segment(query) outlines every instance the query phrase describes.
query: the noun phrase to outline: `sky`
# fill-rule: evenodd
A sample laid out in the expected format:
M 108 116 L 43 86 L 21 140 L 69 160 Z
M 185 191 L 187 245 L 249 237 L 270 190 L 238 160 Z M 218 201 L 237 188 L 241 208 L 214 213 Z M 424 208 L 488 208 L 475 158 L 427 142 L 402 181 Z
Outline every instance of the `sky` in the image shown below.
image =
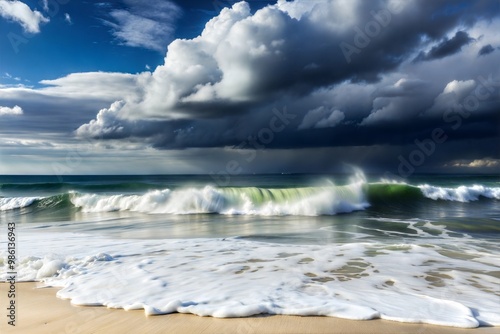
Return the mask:
M 366 171 L 406 178 L 416 173 L 500 173 L 500 2 L 495 0 L 287 0 L 238 2 L 230 0 L 126 0 L 104 1 L 48 0 L 0 0 L 0 174 L 44 174 L 48 175 L 99 174 L 210 174 L 223 179 L 238 174 L 261 173 L 337 173 L 356 165 Z

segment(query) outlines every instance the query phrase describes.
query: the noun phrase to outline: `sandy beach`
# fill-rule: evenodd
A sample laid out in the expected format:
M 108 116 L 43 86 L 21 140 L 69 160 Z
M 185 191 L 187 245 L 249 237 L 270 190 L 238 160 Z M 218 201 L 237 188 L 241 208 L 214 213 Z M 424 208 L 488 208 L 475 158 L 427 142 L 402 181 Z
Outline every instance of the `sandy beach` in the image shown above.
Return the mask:
M 499 333 L 499 328 L 484 327 L 475 329 L 464 329 L 429 325 L 400 323 L 382 320 L 356 321 L 327 317 L 267 316 L 260 317 L 221 319 L 184 314 L 174 314 L 146 317 L 142 310 L 132 311 L 126 311 L 119 309 L 109 309 L 102 307 L 82 307 L 72 306 L 68 300 L 63 300 L 56 297 L 57 288 L 37 288 L 40 284 L 32 283 L 17 283 L 16 288 L 17 297 L 16 302 L 16 327 L 7 324 L 7 286 L 4 282 L 0 284 L 1 290 L 0 307 L 5 314 L 0 325 L 1 333 L 158 333 L 229 333 L 233 334 L 266 333 L 295 333 L 299 334 L 340 333 L 419 333 L 466 334 L 470 333 L 481 334 Z

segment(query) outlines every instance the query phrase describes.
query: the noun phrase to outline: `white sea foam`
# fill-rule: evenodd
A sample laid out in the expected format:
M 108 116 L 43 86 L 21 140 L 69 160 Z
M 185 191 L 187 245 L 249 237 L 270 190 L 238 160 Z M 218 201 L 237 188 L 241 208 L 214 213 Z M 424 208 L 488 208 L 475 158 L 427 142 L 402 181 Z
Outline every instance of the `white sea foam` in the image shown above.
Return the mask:
M 440 238 L 438 239 L 451 238 L 445 225 L 438 225 L 428 220 L 416 218 L 410 219 L 401 219 L 382 217 L 369 217 L 368 220 L 401 224 L 406 226 L 406 231 L 400 231 L 379 229 L 372 227 L 366 227 L 357 225 L 357 227 L 363 230 L 367 230 L 376 231 L 387 236 L 408 237 L 413 237 L 418 235 L 422 241 L 430 238 L 431 239 Z M 471 238 L 468 234 L 460 233 L 460 238 Z M 457 235 L 456 231 L 454 234 Z
M 29 206 L 36 200 L 40 198 L 38 197 L 8 197 L 6 198 L 0 198 L 0 211 L 4 211 L 22 208 Z
M 159 314 L 177 312 L 218 317 L 240 317 L 263 313 L 276 314 L 333 316 L 351 319 L 367 319 L 378 318 L 406 322 L 417 322 L 460 327 L 476 327 L 480 325 L 500 326 L 500 299 L 498 274 L 500 259 L 499 248 L 492 243 L 485 248 L 463 244 L 459 252 L 453 252 L 452 242 L 448 248 L 439 241 L 422 245 L 407 243 L 393 245 L 373 242 L 316 246 L 271 244 L 238 239 L 140 240 L 116 240 L 77 234 L 22 231 L 17 243 L 31 246 L 24 248 L 17 271 L 19 280 L 44 279 L 48 284 L 62 287 L 57 296 L 70 299 L 74 305 L 103 305 L 114 308 L 144 309 L 146 314 Z M 4 241 L 0 246 L 0 277 L 6 277 L 6 246 Z M 486 252 L 487 260 L 481 260 Z
M 486 187 L 482 185 L 462 186 L 455 188 L 451 188 L 439 187 L 426 184 L 418 186 L 426 197 L 436 200 L 440 199 L 441 200 L 465 202 L 475 201 L 482 197 L 493 199 L 500 199 L 500 187 Z

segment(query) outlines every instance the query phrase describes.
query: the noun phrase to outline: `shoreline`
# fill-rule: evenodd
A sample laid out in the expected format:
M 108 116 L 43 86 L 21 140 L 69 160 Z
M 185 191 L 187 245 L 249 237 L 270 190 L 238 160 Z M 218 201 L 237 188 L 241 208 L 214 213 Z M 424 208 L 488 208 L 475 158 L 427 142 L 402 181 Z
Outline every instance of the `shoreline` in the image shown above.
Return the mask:
M 110 309 L 103 307 L 84 307 L 71 305 L 69 300 L 63 300 L 56 297 L 57 288 L 36 288 L 41 284 L 34 282 L 17 282 L 16 287 L 16 327 L 8 325 L 7 308 L 9 301 L 7 295 L 8 283 L 0 283 L 0 308 L 2 312 L 0 327 L 0 333 L 104 333 L 194 333 L 240 334 L 261 333 L 292 334 L 355 333 L 412 333 L 439 334 L 491 334 L 500 332 L 498 327 L 483 327 L 468 329 L 421 324 L 410 324 L 377 319 L 364 321 L 350 320 L 328 317 L 311 316 L 307 317 L 266 315 L 258 317 L 242 318 L 220 318 L 204 317 L 188 314 L 170 314 L 146 317 L 143 310 L 124 311 L 123 309 Z

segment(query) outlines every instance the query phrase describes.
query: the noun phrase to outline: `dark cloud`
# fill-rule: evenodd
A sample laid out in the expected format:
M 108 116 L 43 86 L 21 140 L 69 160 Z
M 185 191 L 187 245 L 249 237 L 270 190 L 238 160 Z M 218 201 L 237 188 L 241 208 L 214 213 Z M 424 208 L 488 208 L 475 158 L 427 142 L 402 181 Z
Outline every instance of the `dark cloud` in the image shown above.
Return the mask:
M 409 8 L 392 9 L 386 1 L 363 2 L 360 8 L 338 7 L 335 1 L 317 1 L 305 10 L 294 2 L 282 2 L 281 6 L 267 7 L 252 14 L 246 5 L 238 4 L 211 21 L 198 39 L 176 41 L 170 45 L 165 64 L 152 74 L 153 82 L 144 86 L 145 96 L 140 102 L 122 102 L 100 112 L 96 119 L 78 128 L 77 135 L 113 139 L 138 138 L 158 149 L 213 148 L 286 150 L 353 147 L 413 147 L 416 141 L 432 138 L 432 130 L 442 129 L 447 137 L 446 147 L 452 142 L 483 138 L 485 142 L 498 140 L 498 110 L 500 102 L 492 90 L 498 91 L 497 83 L 484 88 L 478 77 L 490 73 L 489 63 L 476 64 L 466 55 L 459 66 L 470 73 L 454 77 L 446 66 L 434 73 L 434 78 L 419 75 L 433 59 L 449 59 L 474 40 L 463 27 L 473 27 L 475 23 L 499 14 L 498 7 L 486 1 L 480 4 L 422 1 Z M 289 118 L 284 121 L 280 120 L 277 132 L 271 125 L 278 109 L 281 114 L 284 107 Z M 472 113 L 465 116 L 457 113 L 468 102 L 477 102 Z M 418 56 L 419 62 L 411 62 L 418 49 L 433 43 L 434 47 Z M 474 94 L 478 88 L 489 93 L 479 100 Z M 450 150 L 445 159 L 457 158 L 458 151 Z M 445 37 L 458 28 L 462 28 L 451 38 Z M 450 69 L 458 66 L 450 60 Z M 411 71 L 401 70 L 403 65 Z
M 444 11 L 449 6 L 455 6 L 457 2 L 449 1 L 437 4 L 431 1 L 418 2 L 417 7 L 402 4 L 400 8 L 392 8 L 389 1 L 377 1 L 363 2 L 360 6 L 342 5 L 335 1 L 314 1 L 305 5 L 294 2 L 280 2 L 278 6 L 266 7 L 252 14 L 247 4 L 239 3 L 212 19 L 198 38 L 189 40 L 177 40 L 170 44 L 164 66 L 158 67 L 153 74 L 154 83 L 144 86 L 145 94 L 143 100 L 126 103 L 118 114 L 122 118 L 151 118 L 160 119 L 213 117 L 217 118 L 224 117 L 231 113 L 242 113 L 288 96 L 298 98 L 309 95 L 316 90 L 344 82 L 378 82 L 384 74 L 393 71 L 421 46 L 423 37 L 433 40 L 442 40 L 457 25 L 472 24 L 483 17 L 491 16 L 491 6 L 463 4 L 468 9 Z M 429 52 L 429 57 L 442 57 L 456 52 L 471 39 L 466 32 L 462 31 Z M 440 16 L 438 20 L 435 16 L 437 11 Z
M 478 53 L 478 56 L 481 56 L 489 54 L 495 51 L 491 44 L 487 44 L 480 49 Z
M 92 116 L 87 110 L 78 117 L 76 138 L 93 138 L 104 143 L 139 143 L 162 151 L 205 152 L 211 166 L 218 166 L 231 157 L 248 156 L 257 150 L 268 164 L 248 166 L 248 172 L 281 169 L 293 163 L 296 171 L 305 171 L 312 160 L 325 167 L 343 162 L 377 165 L 382 169 L 395 170 L 399 156 L 418 148 L 416 141 L 431 140 L 434 130 L 441 129 L 446 137 L 446 141 L 435 146 L 438 153 L 427 159 L 429 169 L 438 168 L 453 160 L 498 157 L 500 94 L 500 67 L 494 57 L 477 57 L 485 47 L 500 43 L 496 33 L 500 25 L 500 3 L 490 1 L 434 1 L 398 2 L 381 0 L 356 3 L 327 0 L 282 2 L 253 12 L 246 3 L 237 3 L 209 21 L 201 35 L 193 39 L 178 39 L 170 44 L 163 64 L 150 73 L 139 74 L 136 79 L 105 76 L 110 80 L 124 82 L 117 86 L 125 92 L 111 101 L 111 88 L 105 95 L 109 105 L 96 107 Z M 32 111 L 14 99 L 0 100 L 0 105 L 20 105 L 28 116 Z M 482 36 L 483 47 L 473 42 L 475 36 Z M 481 144 L 475 149 L 471 143 Z M 108 84 L 99 86 L 104 91 Z
M 431 50 L 427 52 L 422 52 L 415 58 L 414 62 L 421 61 L 428 61 L 432 60 L 439 59 L 455 54 L 461 51 L 462 47 L 472 42 L 474 39 L 469 36 L 467 32 L 463 31 L 458 31 L 455 36 L 450 39 L 446 39 L 437 45 L 431 48 Z

